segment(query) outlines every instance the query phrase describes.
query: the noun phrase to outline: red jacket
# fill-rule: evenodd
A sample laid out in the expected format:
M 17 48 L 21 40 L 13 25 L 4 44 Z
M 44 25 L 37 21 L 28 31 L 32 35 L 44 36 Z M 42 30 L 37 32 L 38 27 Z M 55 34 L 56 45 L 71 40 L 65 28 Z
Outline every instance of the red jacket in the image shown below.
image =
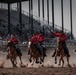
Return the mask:
M 52 34 L 56 36 L 61 38 L 62 42 L 65 42 L 67 38 L 67 36 L 65 34 L 52 32 Z
M 18 44 L 18 40 L 15 38 L 10 38 L 10 42 L 11 40 L 14 44 Z
M 38 40 L 37 36 L 33 36 L 31 39 L 31 40 L 34 44 L 38 44 Z
M 41 34 L 36 35 L 37 37 L 39 42 L 44 42 L 45 39 L 43 35 Z

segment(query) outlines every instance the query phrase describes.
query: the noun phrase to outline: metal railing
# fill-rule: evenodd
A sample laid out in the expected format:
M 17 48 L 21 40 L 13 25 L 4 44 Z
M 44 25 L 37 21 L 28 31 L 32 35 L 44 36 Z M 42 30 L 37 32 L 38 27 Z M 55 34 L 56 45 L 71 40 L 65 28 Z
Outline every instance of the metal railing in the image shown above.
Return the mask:
M 35 15 L 33 15 L 33 22 L 35 23 L 36 22 L 40 23 L 41 27 L 43 26 L 47 26 L 50 31 L 52 27 L 53 30 L 52 23 L 50 21 L 48 26 L 48 21 Z M 18 13 L 20 12 L 16 9 L 18 8 L 14 8 L 12 9 L 11 10 L 11 11 L 14 16 L 11 16 L 11 19 L 16 20 L 14 22 L 18 21 L 20 20 L 14 17 L 15 15 L 16 17 L 16 13 L 12 12 L 13 11 L 17 12 Z M 22 11 L 22 19 L 24 17 L 28 17 L 26 18 L 29 19 L 29 13 L 31 16 L 31 11 L 30 13 L 23 10 Z M 55 28 L 53 29 L 60 30 L 61 30 L 61 27 L 55 24 Z M 70 33 L 70 31 L 66 29 L 63 30 L 67 33 Z M 22 23 L 25 24 L 26 24 L 26 23 L 25 19 L 24 21 L 22 20 Z M 7 18 L 8 15 L 4 14 Z M 2 14 L 4 13 L 0 13 Z M 27 16 L 25 16 L 25 15 L 26 15 Z M 28 22 L 28 24 L 29 24 L 29 23 Z M 40 29 L 39 28 L 39 30 L 40 30 Z
M 41 25 L 41 26 L 46 25 L 46 26 L 50 26 L 52 27 L 52 23 L 50 22 L 49 21 L 49 25 L 48 25 L 48 21 L 43 18 L 40 18 L 40 17 L 33 14 L 30 12 L 35 12 L 33 11 L 29 12 L 22 10 L 22 14 L 29 16 L 29 14 L 34 16 L 33 17 L 33 18 L 38 21 Z M 54 23 L 54 28 L 60 30 L 62 29 L 62 27 L 55 24 Z M 68 33 L 72 32 L 71 31 L 65 28 L 64 27 L 64 32 Z M 12 10 L 18 11 L 17 8 L 15 8 Z

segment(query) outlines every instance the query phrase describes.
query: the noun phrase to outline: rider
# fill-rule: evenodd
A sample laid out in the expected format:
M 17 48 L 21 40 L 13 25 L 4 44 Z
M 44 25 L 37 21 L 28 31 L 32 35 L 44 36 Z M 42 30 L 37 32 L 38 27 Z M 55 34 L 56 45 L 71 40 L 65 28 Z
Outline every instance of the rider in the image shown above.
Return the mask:
M 42 45 L 45 40 L 45 38 L 43 34 L 42 33 L 38 33 L 40 34 L 36 35 L 38 39 L 38 43 L 39 43 L 41 47 L 40 46 L 42 53 L 43 51 L 44 56 L 48 56 L 46 54 L 46 50 Z
M 40 45 L 39 40 L 39 36 L 37 35 L 33 35 L 31 39 L 31 40 L 36 47 L 37 47 L 40 54 L 41 56 L 43 53 L 43 49 Z
M 60 33 L 51 32 L 52 34 L 60 38 L 62 42 L 62 45 L 64 49 L 64 52 L 70 57 L 68 48 L 67 48 L 65 40 L 66 42 L 67 38 L 67 37 L 61 29 Z M 56 50 L 55 48 L 55 51 L 53 55 L 51 56 L 54 57 L 55 56 Z
M 18 55 L 22 55 L 21 51 L 18 45 L 18 41 L 15 37 L 14 34 L 11 34 L 11 36 L 9 40 L 10 41 L 12 41 L 15 45 L 16 50 Z M 8 52 L 8 47 L 7 50 Z

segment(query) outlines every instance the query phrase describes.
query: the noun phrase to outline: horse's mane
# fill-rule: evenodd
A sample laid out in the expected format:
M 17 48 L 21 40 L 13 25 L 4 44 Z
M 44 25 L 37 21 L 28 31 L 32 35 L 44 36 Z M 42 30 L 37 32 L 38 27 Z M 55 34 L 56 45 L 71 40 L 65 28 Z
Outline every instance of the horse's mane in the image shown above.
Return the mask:
M 37 48 L 33 43 L 34 42 L 31 42 L 30 47 L 33 49 L 38 51 Z
M 62 42 L 60 38 L 58 36 L 57 41 L 57 45 L 60 50 L 62 47 Z
M 15 47 L 15 45 L 11 40 L 9 43 L 8 41 L 7 47 L 11 47 L 11 46 Z

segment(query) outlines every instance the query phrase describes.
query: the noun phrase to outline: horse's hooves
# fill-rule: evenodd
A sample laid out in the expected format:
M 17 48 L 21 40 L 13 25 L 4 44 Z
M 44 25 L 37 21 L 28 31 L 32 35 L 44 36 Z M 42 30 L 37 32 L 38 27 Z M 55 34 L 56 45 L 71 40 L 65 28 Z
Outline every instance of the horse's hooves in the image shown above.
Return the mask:
M 15 65 L 12 66 L 17 68 L 17 66 Z
M 43 61 L 45 60 L 41 59 L 42 62 L 45 62 Z
M 27 65 L 21 64 L 20 67 L 25 68 L 23 67 L 27 67 Z
M 63 68 L 64 67 L 64 63 L 61 67 Z
M 39 62 L 40 61 L 36 61 L 37 65 Z
M 41 66 L 44 67 L 44 65 Z
M 23 64 L 23 62 L 20 63 Z
M 71 65 L 69 64 L 68 65 L 71 69 Z
M 59 67 L 61 64 L 58 64 Z
M 31 58 L 30 60 L 29 58 L 29 62 L 32 62 Z
M 32 64 L 31 64 L 32 66 L 34 65 Z
M 39 63 L 42 64 L 42 62 Z

